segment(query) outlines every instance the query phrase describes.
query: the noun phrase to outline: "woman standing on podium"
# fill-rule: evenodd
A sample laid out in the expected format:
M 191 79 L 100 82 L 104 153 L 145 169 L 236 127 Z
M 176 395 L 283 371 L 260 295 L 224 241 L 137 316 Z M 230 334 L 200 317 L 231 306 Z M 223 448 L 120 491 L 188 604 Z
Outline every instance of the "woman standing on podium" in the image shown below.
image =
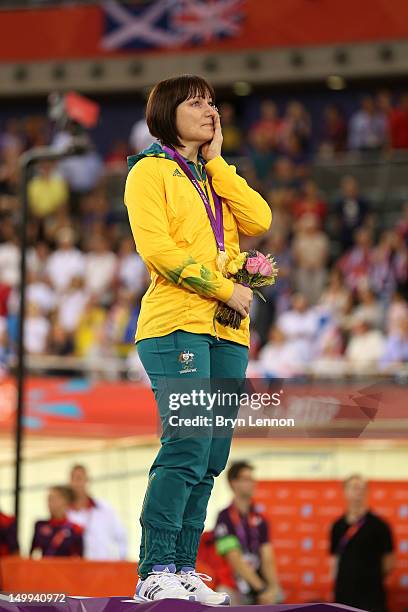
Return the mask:
M 248 360 L 249 332 L 249 312 L 252 299 L 252 290 L 223 276 L 222 271 L 226 262 L 240 253 L 238 232 L 252 237 L 266 232 L 272 223 L 269 205 L 221 157 L 222 135 L 220 118 L 214 103 L 214 90 L 208 82 L 197 76 L 184 75 L 160 82 L 153 88 L 147 104 L 146 118 L 150 133 L 160 141 L 129 159 L 129 171 L 125 191 L 125 201 L 137 250 L 150 271 L 151 283 L 142 301 L 136 336 L 138 353 L 152 384 L 163 425 L 160 450 L 151 468 L 141 515 L 142 537 L 138 570 L 139 578 L 135 598 L 142 603 L 170 597 L 194 600 L 209 604 L 229 605 L 228 595 L 212 591 L 195 570 L 196 557 L 214 479 L 226 467 L 233 431 L 226 437 L 215 436 L 212 428 L 182 436 L 166 436 L 170 404 L 161 386 L 163 380 L 184 382 L 186 377 L 207 380 L 215 378 L 244 379 Z M 224 327 L 213 321 L 218 302 L 225 303 L 242 315 L 243 319 L 239 329 Z

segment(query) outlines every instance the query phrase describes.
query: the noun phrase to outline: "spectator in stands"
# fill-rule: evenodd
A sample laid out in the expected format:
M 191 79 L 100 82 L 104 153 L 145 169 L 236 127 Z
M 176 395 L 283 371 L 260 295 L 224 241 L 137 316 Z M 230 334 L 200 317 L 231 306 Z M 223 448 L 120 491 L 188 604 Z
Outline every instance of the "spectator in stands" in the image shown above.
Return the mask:
M 277 325 L 272 325 L 269 334 L 268 341 L 259 352 L 257 364 L 257 371 L 260 376 L 267 378 L 291 378 L 304 374 L 308 365 L 310 354 L 300 351 L 296 342 L 287 337 Z
M 353 319 L 351 326 L 351 336 L 346 348 L 345 355 L 348 365 L 349 371 L 357 375 L 369 375 L 377 372 L 379 361 L 384 349 L 385 340 L 381 331 L 373 328 L 371 323 L 360 316 Z
M 19 544 L 18 546 L 16 527 L 15 517 L 7 515 L 0 511 L 0 557 L 17 554 L 19 553 Z
M 302 103 L 296 100 L 294 100 L 288 103 L 285 114 L 280 127 L 279 140 L 280 149 L 284 154 L 288 152 L 288 146 L 292 136 L 296 136 L 299 142 L 301 151 L 306 154 L 309 149 L 312 130 L 311 118 Z
M 353 291 L 355 291 L 360 283 L 365 280 L 369 279 L 369 274 L 373 256 L 372 237 L 371 233 L 368 229 L 360 228 L 354 234 L 354 246 L 350 249 L 338 260 L 337 265 L 343 275 L 347 287 Z
M 68 226 L 60 229 L 57 235 L 57 249 L 53 251 L 48 260 L 47 267 L 47 273 L 54 289 L 60 294 L 66 290 L 71 284 L 73 278 L 84 275 L 84 255 L 74 245 L 74 232 L 73 228 Z
M 331 104 L 325 107 L 323 113 L 323 124 L 321 129 L 320 144 L 320 148 L 325 147 L 327 152 L 328 151 L 333 154 L 344 152 L 346 150 L 347 140 L 347 124 L 338 106 Z
M 354 474 L 346 479 L 344 483 L 344 492 L 346 503 L 346 513 L 331 526 L 330 543 L 330 552 L 333 556 L 336 568 L 335 583 L 335 602 L 372 612 L 387 612 L 384 579 L 394 567 L 394 549 L 392 533 L 388 523 L 370 510 L 367 501 L 367 483 L 360 475 Z
M 297 190 L 300 185 L 299 179 L 296 173 L 296 169 L 294 163 L 287 157 L 279 157 L 273 165 L 272 174 L 269 181 L 271 189 L 282 189 Z
M 291 308 L 279 316 L 276 323 L 278 327 L 285 336 L 287 340 L 291 342 L 293 350 L 298 352 L 298 356 L 297 363 L 308 363 L 311 359 L 313 355 L 314 342 L 319 326 L 319 318 L 317 312 L 313 309 L 309 308 L 307 300 L 303 294 L 297 293 L 292 295 Z
M 394 149 L 408 149 L 408 91 L 400 96 L 400 102 L 399 106 L 393 109 L 390 115 L 390 133 L 391 147 Z
M 54 486 L 49 489 L 48 496 L 48 507 L 50 515 L 49 519 L 37 521 L 35 525 L 33 537 L 30 552 L 30 556 L 37 558 L 54 556 L 61 557 L 81 557 L 83 553 L 83 529 L 76 524 L 71 522 L 67 517 L 67 511 L 74 498 L 73 490 L 68 487 L 64 486 Z
M 255 176 L 258 181 L 263 181 L 268 178 L 272 166 L 276 159 L 276 151 L 270 148 L 267 137 L 268 136 L 257 130 L 252 134 L 251 134 L 249 139 L 250 145 L 248 152 L 249 159 L 254 170 Z
M 334 325 L 330 325 L 320 336 L 318 341 L 314 358 L 310 365 L 310 371 L 315 377 L 340 379 L 346 374 L 346 364 L 343 355 L 343 339 L 340 329 Z
M 27 281 L 26 296 L 27 302 L 35 304 L 39 308 L 41 313 L 48 315 L 54 311 L 57 303 L 55 291 L 52 288 L 47 278 L 42 274 L 29 269 L 27 273 Z
M 360 109 L 352 115 L 349 124 L 349 149 L 364 152 L 374 152 L 383 150 L 386 146 L 388 141 L 388 123 L 387 118 L 384 113 L 376 108 L 373 98 L 370 96 L 365 96 L 361 102 Z
M 58 323 L 66 333 L 72 336 L 74 333 L 77 327 L 90 297 L 85 288 L 82 276 L 74 276 L 68 288 L 58 296 L 57 311 L 57 319 Z
M 408 275 L 408 247 L 399 233 L 391 230 L 387 230 L 381 234 L 378 245 L 374 248 L 370 273 L 370 278 L 372 286 L 376 292 L 380 297 L 385 309 L 389 304 L 391 297 L 397 290 L 408 297 L 407 289 Z
M 136 296 L 124 288 L 120 288 L 115 301 L 110 310 L 108 315 L 107 326 L 107 335 L 118 356 L 126 357 L 134 343 L 134 332 L 139 314 L 140 308 L 140 302 L 137 296 Z
M 379 301 L 373 291 L 372 291 L 368 280 L 363 280 L 358 286 L 356 290 L 357 305 L 355 307 L 352 312 L 351 318 L 368 322 L 372 329 L 381 329 L 383 322 L 383 310 Z
M 225 156 L 234 156 L 242 154 L 243 138 L 242 131 L 236 120 L 236 115 L 234 106 L 230 103 L 224 102 L 219 107 L 223 129 L 223 138 L 222 151 Z
M 1 226 L 0 228 L 2 241 L 0 244 L 0 282 L 1 284 L 11 288 L 15 287 L 19 281 L 20 252 L 19 243 L 13 221 L 11 216 L 7 215 L 1 219 Z
M 320 229 L 323 225 L 327 214 L 327 204 L 319 191 L 317 183 L 313 179 L 308 179 L 303 183 L 299 198 L 295 200 L 292 211 L 295 221 L 301 219 L 304 215 L 313 216 L 316 218 L 317 225 Z
M 89 241 L 90 249 L 84 257 L 84 271 L 85 291 L 89 294 L 103 299 L 107 293 L 111 292 L 117 266 L 117 258 L 114 252 L 110 250 L 108 241 L 105 236 L 100 234 L 91 236 Z
M 251 143 L 254 138 L 256 139 L 261 136 L 265 145 L 266 149 L 271 151 L 277 149 L 280 138 L 281 122 L 276 104 L 271 100 L 265 100 L 261 102 L 260 109 L 260 117 L 251 127 L 249 133 L 249 139 Z
M 402 317 L 396 326 L 396 329 L 387 336 L 383 352 L 380 358 L 380 366 L 381 370 L 389 372 L 397 372 L 404 365 L 408 364 L 408 311 L 403 319 Z
M 27 353 L 39 355 L 47 353 L 49 336 L 51 327 L 49 319 L 42 313 L 40 308 L 36 302 L 29 302 L 27 307 L 26 320 L 26 332 L 24 337 L 25 349 Z
M 122 285 L 132 293 L 140 294 L 148 285 L 148 277 L 146 268 L 141 258 L 135 250 L 134 242 L 132 236 L 125 236 L 120 243 L 118 254 L 118 261 L 117 278 L 121 285 Z
M 215 535 L 217 552 L 226 560 L 231 569 L 231 576 L 228 585 L 220 584 L 217 589 L 231 593 L 231 605 L 250 604 L 271 604 L 281 600 L 281 596 L 277 576 L 273 549 L 270 539 L 269 528 L 267 522 L 253 502 L 253 497 L 256 484 L 253 475 L 253 467 L 245 461 L 239 461 L 230 466 L 227 473 L 227 478 L 233 494 L 233 501 L 226 509 L 219 513 L 214 531 Z
M 292 245 L 292 252 L 295 265 L 294 282 L 296 290 L 305 296 L 309 304 L 313 305 L 317 303 L 322 293 L 327 277 L 327 264 L 329 253 L 329 241 L 327 235 L 319 229 L 319 219 L 314 215 L 309 213 L 302 216 L 297 223 Z
M 344 250 L 352 245 L 354 232 L 365 224 L 367 220 L 369 212 L 369 204 L 365 198 L 360 195 L 359 185 L 357 181 L 353 176 L 347 175 L 342 178 L 341 185 L 341 197 L 336 203 L 335 210 L 342 249 Z
M 74 333 L 75 355 L 84 358 L 94 356 L 101 342 L 106 334 L 105 326 L 107 316 L 106 309 L 101 306 L 95 297 L 91 297 L 87 304 L 86 304 Z
M 69 200 L 69 191 L 68 186 L 65 180 L 56 170 L 56 166 L 55 162 L 43 161 L 37 165 L 37 174 L 29 180 L 27 188 L 28 192 L 28 200 L 31 213 L 40 220 L 56 212 L 59 208 L 68 206 Z
M 88 488 L 89 482 L 86 468 L 82 465 L 74 465 L 71 470 L 70 477 L 70 483 L 75 495 L 75 500 L 68 512 L 68 519 L 84 527 L 84 557 L 88 559 L 103 560 L 125 559 L 127 554 L 127 536 L 125 530 L 116 513 L 107 503 L 90 495 Z
M 348 304 L 350 296 L 350 290 L 345 287 L 342 271 L 338 268 L 334 267 L 330 272 L 327 284 L 320 298 L 319 303 L 323 310 L 328 313 L 335 322 L 339 322 L 341 316 Z
M 135 123 L 131 130 L 129 139 L 129 143 L 131 151 L 136 154 L 148 147 L 157 140 L 151 135 L 144 116 Z
M 400 326 L 400 322 L 408 315 L 408 302 L 401 293 L 395 292 L 392 297 L 389 307 L 386 313 L 386 321 L 385 328 L 387 332 L 391 335 L 398 331 Z

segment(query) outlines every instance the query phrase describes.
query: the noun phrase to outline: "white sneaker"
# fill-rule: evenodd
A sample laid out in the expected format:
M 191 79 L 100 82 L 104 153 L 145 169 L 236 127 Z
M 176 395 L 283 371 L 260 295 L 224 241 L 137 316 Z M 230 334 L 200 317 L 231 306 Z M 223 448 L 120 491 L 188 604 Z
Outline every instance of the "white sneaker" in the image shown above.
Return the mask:
M 211 577 L 205 574 L 196 572 L 194 568 L 190 567 L 183 567 L 179 574 L 180 581 L 186 591 L 193 594 L 198 602 L 205 604 L 223 605 L 228 606 L 230 605 L 230 596 L 226 593 L 221 593 L 214 591 L 205 584 L 204 581 L 212 581 Z
M 134 598 L 138 603 L 145 603 L 170 598 L 183 599 L 192 601 L 196 601 L 195 595 L 187 591 L 181 584 L 180 576 L 176 574 L 176 567 L 173 563 L 169 565 L 155 565 L 145 580 L 139 579 Z

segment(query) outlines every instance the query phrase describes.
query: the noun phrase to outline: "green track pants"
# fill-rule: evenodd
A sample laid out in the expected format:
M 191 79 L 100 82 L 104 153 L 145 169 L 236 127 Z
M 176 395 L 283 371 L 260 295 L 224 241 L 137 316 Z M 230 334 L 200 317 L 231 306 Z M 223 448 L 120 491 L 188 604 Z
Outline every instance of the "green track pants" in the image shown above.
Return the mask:
M 207 334 L 196 334 L 178 330 L 166 336 L 142 340 L 137 343 L 138 353 L 151 382 L 160 414 L 162 426 L 161 448 L 149 472 L 149 481 L 144 500 L 140 519 L 142 534 L 138 572 L 140 577 L 145 578 L 153 565 L 175 563 L 178 571 L 183 566 L 194 567 L 199 543 L 204 526 L 208 502 L 212 491 L 214 479 L 225 467 L 228 459 L 233 431 L 231 427 L 218 429 L 211 425 L 181 428 L 178 434 L 175 427 L 169 435 L 169 417 L 203 415 L 214 421 L 219 408 L 216 402 L 211 410 L 201 407 L 190 409 L 188 413 L 169 408 L 169 396 L 177 390 L 183 392 L 192 387 L 208 391 L 213 389 L 214 379 L 228 379 L 237 385 L 244 379 L 248 360 L 248 350 L 245 346 L 225 340 L 219 340 Z M 236 417 L 239 408 L 235 405 L 227 411 L 229 416 Z

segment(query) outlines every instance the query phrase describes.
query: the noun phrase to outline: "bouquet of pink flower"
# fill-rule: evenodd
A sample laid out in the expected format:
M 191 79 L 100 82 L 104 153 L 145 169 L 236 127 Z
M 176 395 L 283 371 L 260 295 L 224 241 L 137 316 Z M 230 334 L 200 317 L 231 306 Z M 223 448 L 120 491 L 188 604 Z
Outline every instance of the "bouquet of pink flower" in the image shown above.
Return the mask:
M 225 276 L 234 280 L 239 283 L 249 287 L 264 301 L 266 301 L 263 295 L 258 289 L 260 287 L 269 286 L 275 283 L 278 271 L 276 263 L 270 253 L 266 256 L 255 250 L 251 250 L 248 252 L 242 252 L 237 257 L 230 261 L 226 267 Z M 241 326 L 242 317 L 238 312 L 223 303 L 218 306 L 215 315 L 215 320 L 224 326 L 229 326 L 237 330 Z

